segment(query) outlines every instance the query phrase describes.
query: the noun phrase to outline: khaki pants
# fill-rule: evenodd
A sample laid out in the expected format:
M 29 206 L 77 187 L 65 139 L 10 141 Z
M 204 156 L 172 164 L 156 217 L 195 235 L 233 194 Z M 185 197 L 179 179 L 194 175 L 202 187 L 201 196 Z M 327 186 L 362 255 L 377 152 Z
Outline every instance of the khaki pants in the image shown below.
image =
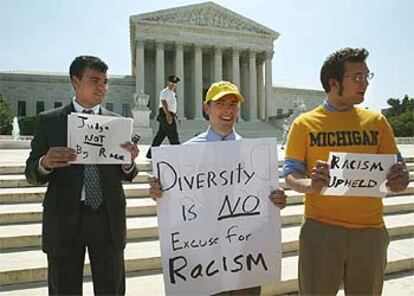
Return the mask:
M 299 294 L 304 295 L 336 295 L 342 281 L 346 295 L 381 295 L 387 258 L 387 249 L 389 241 L 387 230 L 383 228 L 374 228 L 352 229 L 323 223 L 307 218 L 301 228 L 299 244 Z

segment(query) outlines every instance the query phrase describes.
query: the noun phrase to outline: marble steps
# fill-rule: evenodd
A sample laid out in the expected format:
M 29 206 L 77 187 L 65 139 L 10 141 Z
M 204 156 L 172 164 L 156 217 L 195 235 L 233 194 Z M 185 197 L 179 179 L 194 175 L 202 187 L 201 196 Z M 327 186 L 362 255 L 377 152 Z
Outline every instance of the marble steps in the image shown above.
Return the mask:
M 47 188 L 44 186 L 39 187 L 29 187 L 7 188 L 0 188 L 0 204 L 21 203 L 42 202 L 45 193 Z M 148 183 L 125 183 L 123 185 L 126 197 L 129 198 L 139 198 L 148 197 L 150 187 Z M 409 194 L 414 193 L 414 180 L 411 180 L 405 192 L 399 193 L 389 193 L 389 195 L 394 195 Z M 299 203 L 303 195 L 295 192 L 291 190 L 287 190 L 287 195 Z M 280 184 L 282 187 L 286 187 L 284 181 L 280 179 Z
M 31 223 L 42 222 L 42 213 L 43 209 L 42 202 L 34 202 L 32 203 L 13 203 L 5 204 L 1 205 L 0 214 L 0 225 L 13 224 Z M 141 216 L 156 215 L 156 204 L 149 196 L 144 198 L 131 198 L 127 199 L 127 217 L 134 217 Z
M 43 207 L 41 202 L 35 203 L 13 203 L 1 205 L 0 216 L 0 230 L 2 225 L 36 223 L 41 223 Z M 137 217 L 152 216 L 156 215 L 157 211 L 156 203 L 150 198 L 146 197 L 147 198 L 127 198 L 127 217 Z M 395 195 L 389 196 L 384 199 L 384 212 L 389 213 L 413 211 L 414 209 L 414 195 L 407 194 L 409 195 Z M 287 224 L 296 223 L 301 219 L 303 211 L 302 196 L 290 195 L 287 201 L 287 205 L 299 205 L 297 206 L 287 206 L 282 212 L 282 218 Z M 287 191 L 287 194 L 295 193 L 292 191 Z M 294 200 L 299 198 L 299 203 Z M 301 217 L 298 219 L 298 215 Z
M 42 204 L 45 188 L 34 187 L 34 188 L 13 189 L 12 192 L 2 192 L 3 189 L 0 189 L 0 225 L 15 223 L 24 223 L 41 222 L 42 216 Z M 148 196 L 149 184 L 130 184 L 136 188 L 128 188 L 125 190 L 127 197 L 127 217 L 151 215 L 156 215 L 156 204 Z M 286 190 L 287 200 L 287 205 L 299 204 L 303 204 L 303 195 L 292 190 Z M 405 196 L 414 195 L 414 181 L 411 181 L 407 189 L 401 193 L 389 193 L 385 199 L 386 203 L 389 197 Z M 395 205 L 394 208 L 398 207 L 402 210 L 408 207 L 405 205 Z
M 34 187 L 12 188 L 0 188 L 0 204 L 15 203 L 23 203 L 38 202 L 42 202 L 47 188 L 45 186 L 41 187 Z M 128 183 L 123 185 L 126 197 L 147 197 L 149 194 L 149 189 L 150 187 L 148 183 Z
M 153 296 L 165 296 L 163 276 L 160 272 L 154 271 L 156 272 L 131 272 L 126 274 L 126 292 L 125 296 L 148 295 Z M 402 271 L 400 272 L 389 272 L 385 277 L 382 296 L 410 296 L 414 295 L 414 287 L 412 284 L 412 271 Z M 47 283 L 43 282 L 34 283 L 10 285 L 2 289 L 0 287 L 0 296 L 48 296 L 48 292 Z M 265 285 L 262 290 L 262 296 L 289 295 L 297 295 L 297 285 L 293 285 L 293 292 L 277 294 L 272 293 L 272 285 Z M 84 277 L 83 290 L 83 295 L 94 295 L 91 277 Z M 343 289 L 340 289 L 337 295 L 340 296 L 345 296 Z M 289 267 L 291 266 L 285 265 L 283 267 Z
M 33 186 L 27 182 L 24 174 L 11 174 L 7 175 L 0 175 L 0 188 L 15 188 L 36 187 L 40 186 Z M 148 183 L 149 179 L 152 175 L 152 173 L 147 171 L 143 171 L 138 173 L 138 175 L 133 179 L 132 183 Z M 282 188 L 289 189 L 285 183 L 284 178 L 279 178 L 279 183 Z M 409 172 L 409 177 L 410 181 L 414 181 L 414 170 Z M 129 182 L 125 182 L 125 184 L 130 184 Z M 46 183 L 45 185 L 39 187 L 46 187 Z
M 13 285 L 34 282 L 43 282 L 47 280 L 47 265 L 46 256 L 39 250 L 27 250 L 17 252 L 1 253 L 0 258 L 3 263 L 0 267 L 0 286 Z M 140 241 L 127 244 L 125 255 L 126 270 L 128 274 L 134 272 L 148 272 L 155 271 L 160 272 L 161 268 L 161 261 L 159 243 L 158 241 Z M 391 240 L 389 248 L 388 257 L 387 273 L 410 271 L 414 271 L 414 263 L 412 245 L 414 241 L 413 237 L 396 237 Z M 264 286 L 264 294 L 267 295 L 290 293 L 297 291 L 297 254 L 290 252 L 283 252 L 282 265 L 282 282 Z M 90 275 L 90 268 L 88 258 L 86 258 L 85 271 L 86 276 Z
M 238 134 L 245 138 L 272 137 L 276 137 L 277 139 L 281 139 L 282 132 L 270 123 L 262 121 L 244 121 L 242 120 L 238 122 L 237 129 Z M 204 120 L 183 120 L 178 126 L 178 132 L 180 141 L 183 142 L 191 138 L 196 134 L 205 131 L 208 125 L 208 122 Z M 150 120 L 150 124 L 154 135 L 155 135 L 158 129 L 158 123 L 154 120 Z M 150 144 L 151 138 L 149 142 L 148 139 L 143 140 L 147 140 Z
M 41 213 L 44 188 L 40 187 L 39 191 L 32 192 L 26 188 L 17 189 L 17 195 L 8 195 L 0 189 L 0 234 L 4 230 L 3 226 L 14 228 L 3 233 L 14 234 L 0 237 L 0 295 L 3 295 L 1 291 L 10 291 L 11 295 L 18 295 L 25 285 L 30 285 L 30 282 L 36 282 L 48 291 L 45 285 L 46 275 L 46 256 L 39 250 L 40 244 Z M 127 287 L 137 285 L 143 291 L 154 291 L 142 295 L 164 295 L 159 254 L 155 256 L 147 255 L 147 250 L 159 252 L 158 233 L 155 204 L 148 196 L 149 184 L 143 183 L 124 184 L 127 196 L 128 234 L 128 242 L 126 261 L 127 271 Z M 407 190 L 401 194 L 390 194 L 384 201 L 385 220 L 389 228 L 391 240 L 389 256 L 390 260 L 387 269 L 388 274 L 398 272 L 412 274 L 414 270 L 413 248 L 403 247 L 414 245 L 414 209 L 414 183 L 412 180 Z M 282 244 L 284 252 L 282 278 L 282 282 L 272 285 L 266 285 L 263 290 L 263 295 L 270 295 L 292 293 L 297 293 L 297 281 L 296 277 L 297 256 L 291 253 L 297 250 L 299 227 L 303 212 L 302 195 L 287 189 L 288 205 L 282 212 Z M 40 265 L 31 265 L 27 268 L 21 265 L 14 269 L 1 270 L 3 266 L 11 267 L 8 260 L 26 263 L 34 258 L 38 258 Z M 151 171 L 150 163 L 139 164 L 141 171 Z M 414 163 L 408 163 L 409 170 L 414 172 Z M 27 295 L 36 295 L 34 290 L 29 289 Z M 89 275 L 89 265 L 84 267 Z M 26 259 L 25 254 L 32 254 Z M 402 254 L 408 255 L 403 259 Z M 21 166 L 14 166 L 21 170 Z M 291 262 L 289 258 L 296 258 Z M 409 161 L 414 162 L 414 158 Z M 138 295 L 134 293 L 128 295 Z
M 41 281 L 45 279 L 46 259 L 45 254 L 41 252 L 39 248 L 18 248 L 10 249 L 2 248 L 3 250 L 0 256 L 0 262 L 2 262 L 0 269 L 0 285 L 13 284 L 34 281 Z M 160 269 L 159 246 L 158 240 L 140 239 L 136 240 L 131 240 L 128 244 L 126 252 L 126 260 L 133 258 L 132 262 L 127 263 L 128 271 L 132 271 L 128 266 L 138 263 L 134 261 L 140 261 L 140 265 L 132 270 L 137 272 L 139 267 L 139 271 L 147 271 L 156 269 Z M 414 225 L 408 221 L 414 221 L 414 213 L 406 213 L 404 214 L 389 215 L 385 216 L 385 222 L 389 230 L 390 238 L 393 240 L 408 236 L 408 240 L 414 236 Z M 282 248 L 284 253 L 293 252 L 297 251 L 300 226 L 295 225 L 291 226 L 284 226 L 282 229 Z
M 24 174 L 9 174 L 7 175 L 0 175 L 0 188 L 12 188 L 35 187 L 39 187 L 28 183 L 26 179 Z M 147 171 L 142 171 L 138 173 L 138 175 L 133 179 L 132 183 L 147 183 L 149 182 L 149 178 L 151 175 L 151 173 Z M 45 187 L 48 185 L 46 184 L 43 186 L 39 186 L 41 187 Z M 126 182 L 127 184 L 130 182 Z
M 3 164 L 0 168 L 0 175 L 1 175 L 24 174 L 25 168 L 25 164 L 23 163 L 11 163 L 7 164 Z M 147 171 L 152 171 L 152 165 L 150 160 L 144 160 L 140 161 L 137 161 L 138 169 L 140 171 L 144 171 L 149 172 Z
M 40 248 L 41 240 L 41 221 L 33 223 L 27 223 L 21 224 L 12 223 L 0 225 L 0 249 L 21 248 L 27 247 L 36 248 Z M 151 215 L 140 216 L 134 217 L 134 216 L 127 218 L 127 239 L 132 240 L 151 238 L 158 238 L 158 227 L 157 218 L 154 213 Z M 398 216 L 412 218 L 414 222 L 414 195 L 388 197 L 384 199 L 384 212 L 387 220 L 394 219 L 399 219 Z M 298 204 L 294 205 L 289 205 L 281 211 L 282 226 L 298 225 L 302 222 L 304 208 L 303 204 Z M 405 235 L 414 232 L 414 226 L 407 223 L 394 230 L 399 235 Z M 148 202 L 153 203 L 154 210 L 156 210 L 154 201 L 150 200 Z
M 3 164 L 0 168 L 0 175 L 1 175 L 24 174 L 25 166 L 25 164 L 21 163 L 23 164 Z M 150 160 L 141 160 L 137 162 L 139 171 L 145 171 L 149 172 L 152 171 L 152 165 Z M 410 171 L 414 171 L 414 155 L 409 155 L 411 156 L 404 156 L 405 162 L 406 160 L 408 170 Z M 280 159 L 278 163 L 278 167 L 280 168 L 283 166 L 284 160 Z

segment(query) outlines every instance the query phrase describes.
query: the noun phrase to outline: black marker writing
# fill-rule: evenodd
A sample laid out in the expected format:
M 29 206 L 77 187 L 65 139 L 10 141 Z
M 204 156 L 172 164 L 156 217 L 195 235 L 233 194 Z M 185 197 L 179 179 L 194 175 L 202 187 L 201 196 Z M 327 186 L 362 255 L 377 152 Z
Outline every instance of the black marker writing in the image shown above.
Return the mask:
M 239 217 L 242 216 L 251 216 L 260 215 L 260 211 L 256 211 L 260 203 L 259 197 L 252 195 L 248 195 L 243 201 L 240 208 L 241 197 L 238 197 L 236 202 L 234 206 L 232 206 L 228 195 L 226 195 L 221 208 L 217 219 L 218 221 L 226 219 Z

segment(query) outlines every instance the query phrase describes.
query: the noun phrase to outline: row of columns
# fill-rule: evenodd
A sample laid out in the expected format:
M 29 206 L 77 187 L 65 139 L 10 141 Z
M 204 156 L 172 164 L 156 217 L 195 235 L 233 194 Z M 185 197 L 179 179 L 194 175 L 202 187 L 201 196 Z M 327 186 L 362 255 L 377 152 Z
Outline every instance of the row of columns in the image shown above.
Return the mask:
M 242 67 L 248 67 L 248 69 L 242 69 L 246 84 L 241 88 L 240 57 L 240 53 L 239 49 L 233 48 L 232 55 L 232 82 L 242 90 L 246 89 L 248 93 L 242 93 L 246 98 L 248 109 L 245 113 L 249 120 L 268 119 L 268 108 L 272 93 L 272 62 L 273 52 L 266 52 L 264 64 L 265 68 L 265 79 L 263 76 L 263 61 L 258 62 L 257 56 L 257 52 L 250 50 L 247 64 L 242 63 Z M 193 77 L 194 85 L 195 113 L 195 119 L 202 119 L 202 103 L 201 98 L 203 94 L 203 62 L 202 55 L 203 51 L 201 45 L 195 43 L 194 48 Z M 185 95 L 184 62 L 184 48 L 183 44 L 177 43 L 175 47 L 175 74 L 181 78 L 180 85 L 177 89 L 177 116 L 184 118 L 185 103 L 184 99 Z M 156 41 L 155 52 L 156 102 L 157 107 L 159 103 L 159 99 L 158 95 L 165 86 L 165 64 L 164 43 Z M 136 50 L 136 88 L 137 94 L 145 90 L 145 85 L 144 81 L 145 73 L 145 44 L 144 40 L 138 40 Z M 223 48 L 216 47 L 214 53 L 214 81 L 220 81 L 223 77 Z

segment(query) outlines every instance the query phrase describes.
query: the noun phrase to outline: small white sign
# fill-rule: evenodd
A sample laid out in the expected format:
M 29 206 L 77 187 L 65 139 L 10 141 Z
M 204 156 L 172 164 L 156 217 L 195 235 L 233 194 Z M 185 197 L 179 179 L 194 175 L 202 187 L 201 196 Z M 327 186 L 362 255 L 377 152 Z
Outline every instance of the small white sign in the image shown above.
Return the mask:
M 330 166 L 330 183 L 328 187 L 324 187 L 321 192 L 322 195 L 355 196 L 362 196 L 383 197 L 387 194 L 386 181 L 386 175 L 393 164 L 396 163 L 396 155 L 386 154 L 362 154 L 350 153 L 330 152 L 328 162 Z
M 86 114 L 82 113 L 71 113 L 68 117 L 67 142 L 69 147 L 75 150 L 77 155 L 77 159 L 70 163 L 79 164 L 125 164 L 131 162 L 131 154 L 119 145 L 131 140 L 133 120 L 130 118 L 107 116 Z
M 272 189 L 278 188 L 276 138 L 248 139 L 237 141 L 226 141 L 181 145 L 176 145 L 153 148 L 153 171 L 160 181 L 164 191 L 158 202 L 158 218 L 165 289 L 167 295 L 209 295 L 224 291 L 253 287 L 280 280 L 281 264 L 281 226 L 280 211 L 268 198 Z

